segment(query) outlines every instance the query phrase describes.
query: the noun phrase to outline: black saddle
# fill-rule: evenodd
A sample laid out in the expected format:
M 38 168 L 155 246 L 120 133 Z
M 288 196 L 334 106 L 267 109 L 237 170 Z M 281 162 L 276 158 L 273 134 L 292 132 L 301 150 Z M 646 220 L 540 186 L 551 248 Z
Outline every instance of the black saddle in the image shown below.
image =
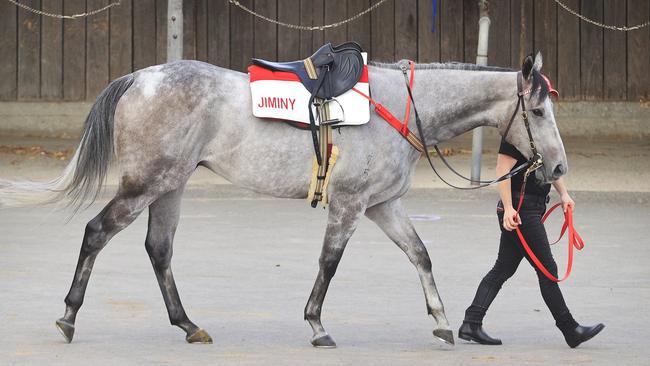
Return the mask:
M 329 43 L 325 44 L 310 57 L 304 60 L 287 62 L 275 62 L 259 59 L 252 59 L 253 64 L 268 69 L 276 71 L 290 72 L 297 75 L 307 90 L 312 94 L 317 89 L 315 96 L 324 99 L 329 99 L 340 95 L 351 89 L 360 79 L 363 72 L 364 62 L 361 54 L 362 50 L 359 44 L 355 42 L 348 42 L 334 47 Z M 310 70 L 312 64 L 314 68 Z
M 319 148 L 317 132 L 312 107 L 315 97 L 326 101 L 343 94 L 354 87 L 358 82 L 363 74 L 364 64 L 361 46 L 355 42 L 347 42 L 333 47 L 330 42 L 322 46 L 310 57 L 301 61 L 281 62 L 274 62 L 253 58 L 253 64 L 270 70 L 294 73 L 298 76 L 306 89 L 310 92 L 311 96 L 309 104 L 310 124 L 318 165 L 322 164 Z

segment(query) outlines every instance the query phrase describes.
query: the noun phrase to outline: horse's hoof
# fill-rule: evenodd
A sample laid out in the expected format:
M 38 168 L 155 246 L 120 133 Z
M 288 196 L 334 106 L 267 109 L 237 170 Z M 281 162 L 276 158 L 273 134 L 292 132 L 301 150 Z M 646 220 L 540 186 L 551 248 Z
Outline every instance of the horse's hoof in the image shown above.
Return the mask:
M 186 342 L 191 343 L 212 344 L 213 342 L 212 338 L 210 336 L 205 330 L 201 329 L 200 329 L 194 333 L 193 334 L 186 337 Z
M 336 348 L 337 346 L 335 342 L 332 337 L 328 334 L 323 335 L 317 338 L 312 338 L 311 343 L 314 347 L 321 348 Z
M 67 343 L 71 343 L 71 342 L 73 338 L 75 329 L 74 325 L 62 319 L 58 319 L 55 324 L 57 328 L 65 339 Z
M 454 340 L 453 333 L 451 330 L 445 329 L 435 329 L 433 332 L 434 337 L 435 337 L 446 343 L 446 344 L 453 345 L 455 344 Z

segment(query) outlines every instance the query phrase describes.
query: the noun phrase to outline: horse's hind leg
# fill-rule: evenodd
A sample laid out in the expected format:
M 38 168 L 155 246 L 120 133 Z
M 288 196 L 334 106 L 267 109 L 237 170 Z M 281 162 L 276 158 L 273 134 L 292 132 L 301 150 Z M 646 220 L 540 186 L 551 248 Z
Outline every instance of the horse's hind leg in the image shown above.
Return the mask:
M 71 342 L 74 335 L 74 326 L 77 314 L 82 304 L 95 259 L 99 253 L 113 236 L 133 222 L 142 211 L 156 198 L 157 194 L 150 192 L 146 193 L 144 189 L 127 190 L 120 189 L 117 194 L 98 215 L 87 224 L 78 261 L 70 290 L 65 298 L 66 308 L 64 316 L 57 321 L 56 325 L 67 341 Z
M 172 248 L 174 235 L 176 230 L 180 215 L 181 199 L 183 191 L 182 187 L 164 195 L 150 205 L 149 210 L 148 232 L 145 245 L 154 269 L 165 303 L 171 324 L 179 327 L 187 333 L 186 340 L 190 343 L 213 343 L 208 333 L 198 327 L 188 318 L 182 305 L 171 269 Z
M 433 332 L 434 336 L 450 344 L 454 344 L 453 333 L 450 329 L 434 280 L 431 269 L 431 262 L 426 248 L 417 234 L 399 198 L 369 208 L 366 212 L 366 216 L 376 223 L 406 254 L 411 262 L 416 268 L 422 284 L 426 300 L 428 313 L 434 317 L 437 323 L 437 327 Z
M 355 230 L 359 219 L 365 208 L 361 203 L 341 205 L 339 200 L 331 202 L 329 210 L 328 221 L 324 241 L 319 261 L 319 272 L 304 312 L 305 319 L 310 325 L 314 333 L 311 342 L 314 347 L 333 348 L 336 344 L 323 327 L 321 321 L 321 310 L 327 290 L 331 280 L 335 273 L 347 243 Z M 346 202 L 353 202 L 352 197 Z

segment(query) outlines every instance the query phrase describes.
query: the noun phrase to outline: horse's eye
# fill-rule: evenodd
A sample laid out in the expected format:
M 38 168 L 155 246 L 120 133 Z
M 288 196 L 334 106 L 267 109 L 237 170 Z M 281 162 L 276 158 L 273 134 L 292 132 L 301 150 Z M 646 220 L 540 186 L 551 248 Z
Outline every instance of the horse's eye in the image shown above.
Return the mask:
M 542 109 L 532 109 L 533 114 L 539 117 L 543 117 L 544 113 Z

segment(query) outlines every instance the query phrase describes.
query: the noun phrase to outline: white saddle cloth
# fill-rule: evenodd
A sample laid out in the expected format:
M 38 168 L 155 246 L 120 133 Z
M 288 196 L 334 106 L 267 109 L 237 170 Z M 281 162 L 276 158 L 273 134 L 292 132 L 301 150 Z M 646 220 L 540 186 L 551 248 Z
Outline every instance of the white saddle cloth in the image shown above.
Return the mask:
M 251 64 L 248 69 L 250 78 L 250 86 L 252 102 L 253 115 L 257 117 L 285 120 L 309 124 L 309 112 L 308 107 L 310 95 L 298 78 L 295 74 L 288 72 L 271 71 Z M 370 108 L 368 100 L 353 90 L 349 91 L 335 98 L 340 107 L 334 102 L 330 103 L 330 118 L 338 118 L 344 121 L 334 126 L 359 125 L 367 123 L 370 118 Z M 354 87 L 365 95 L 369 95 L 369 83 L 367 66 L 364 66 L 364 73 L 360 80 Z M 367 61 L 367 54 L 363 52 L 364 65 Z

